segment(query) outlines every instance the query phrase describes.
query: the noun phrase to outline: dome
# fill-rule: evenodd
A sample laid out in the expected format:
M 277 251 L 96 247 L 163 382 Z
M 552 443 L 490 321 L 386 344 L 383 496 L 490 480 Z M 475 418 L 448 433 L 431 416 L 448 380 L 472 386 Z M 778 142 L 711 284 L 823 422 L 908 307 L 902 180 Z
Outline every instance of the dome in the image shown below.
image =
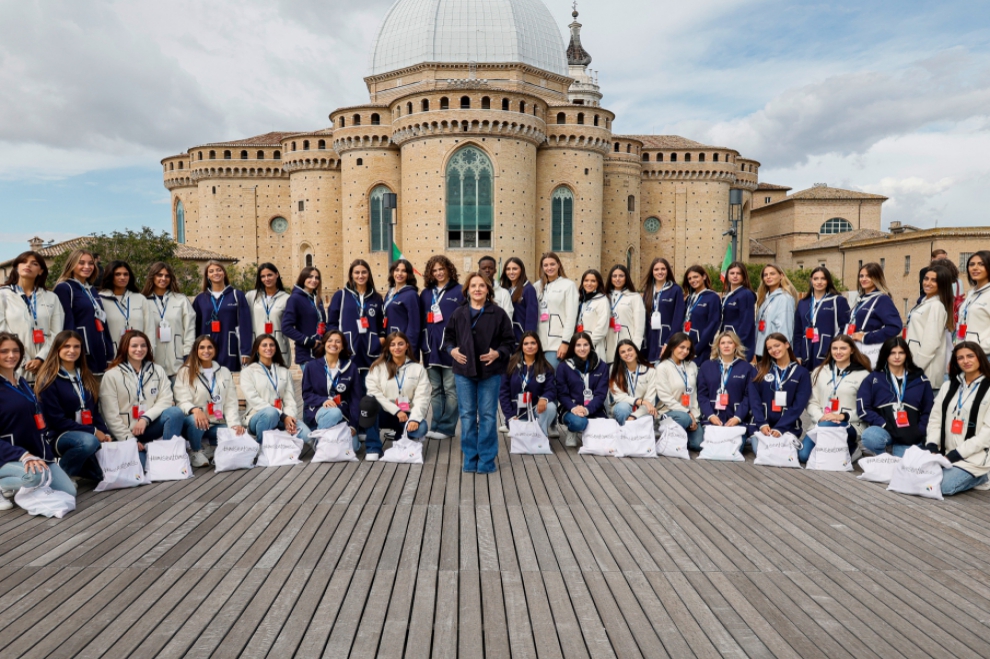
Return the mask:
M 428 62 L 467 63 L 521 63 L 561 75 L 567 75 L 566 48 L 558 27 L 549 10 L 541 0 L 397 0 L 387 13 L 379 30 L 371 57 L 370 75 L 377 75 Z

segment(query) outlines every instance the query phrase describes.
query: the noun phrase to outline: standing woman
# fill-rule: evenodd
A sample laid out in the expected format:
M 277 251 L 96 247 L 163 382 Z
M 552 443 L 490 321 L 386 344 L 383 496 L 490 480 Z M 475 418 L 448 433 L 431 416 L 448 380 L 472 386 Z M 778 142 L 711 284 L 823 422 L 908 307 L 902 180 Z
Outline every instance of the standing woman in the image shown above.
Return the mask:
M 26 251 L 15 258 L 6 282 L 0 290 L 0 332 L 9 332 L 18 336 L 25 349 L 23 368 L 28 378 L 32 381 L 49 353 L 55 335 L 63 330 L 64 312 L 58 298 L 54 293 L 47 290 L 48 267 L 43 256 L 33 251 Z
M 54 291 L 60 302 L 64 315 L 64 329 L 75 331 L 82 336 L 85 355 L 91 371 L 98 376 L 103 374 L 114 355 L 114 345 L 106 324 L 107 318 L 95 285 L 99 279 L 93 253 L 87 250 L 77 249 L 69 255 Z
M 859 456 L 859 438 L 866 427 L 865 421 L 859 417 L 858 395 L 860 387 L 871 373 L 870 361 L 858 350 L 854 341 L 849 336 L 841 335 L 833 340 L 828 357 L 812 374 L 812 395 L 807 410 L 809 417 L 820 427 L 843 427 L 846 431 L 849 450 L 854 462 Z M 810 438 L 805 440 L 803 448 L 799 452 L 800 462 L 806 462 L 815 444 Z
M 807 294 L 798 302 L 795 314 L 793 340 L 798 361 L 808 369 L 817 368 L 827 355 L 833 338 L 841 333 L 850 320 L 850 310 L 848 302 L 836 289 L 831 274 L 827 268 L 821 266 L 815 268 L 810 275 L 810 288 Z
M 422 344 L 427 371 L 432 391 L 431 405 L 432 409 L 432 430 L 426 435 L 434 440 L 454 437 L 458 417 L 456 385 L 450 354 L 443 349 L 444 334 L 454 313 L 464 301 L 463 292 L 458 283 L 459 277 L 456 267 L 445 255 L 435 255 L 427 262 L 424 280 L 424 289 L 421 294 L 421 307 L 426 310 L 426 320 Z
M 700 450 L 704 436 L 700 421 L 701 412 L 698 402 L 697 385 L 698 367 L 694 360 L 693 342 L 688 334 L 679 332 L 671 336 L 656 370 L 657 407 L 660 413 L 665 414 L 687 431 L 689 449 L 695 451 Z
M 142 294 L 151 301 L 146 333 L 152 339 L 155 362 L 163 368 L 172 381 L 187 355 L 191 353 L 196 334 L 196 322 L 195 313 L 188 298 L 180 291 L 174 271 L 171 266 L 163 262 L 157 262 L 151 265 Z
M 258 268 L 254 289 L 245 293 L 245 297 L 251 310 L 253 337 L 263 334 L 269 334 L 275 337 L 283 354 L 287 356 L 290 352 L 290 344 L 289 339 L 283 332 L 283 318 L 289 298 L 289 294 L 285 289 L 280 273 L 276 266 L 271 263 L 262 263 Z
M 604 361 L 606 356 L 607 338 L 610 326 L 610 315 L 609 300 L 605 293 L 605 287 L 601 274 L 596 270 L 592 269 L 587 271 L 582 275 L 577 320 L 575 333 L 587 332 L 591 337 L 596 354 Z
M 794 335 L 795 308 L 798 295 L 782 268 L 775 264 L 766 264 L 761 272 L 761 283 L 757 292 L 756 356 L 761 358 L 766 337 L 772 333 L 779 333 L 789 337 Z
M 131 267 L 126 261 L 114 260 L 104 271 L 100 294 L 103 307 L 107 315 L 107 327 L 115 348 L 125 332 L 133 329 L 143 331 L 147 330 L 147 324 L 150 319 L 145 298 L 140 292 Z
M 682 286 L 687 296 L 683 332 L 692 339 L 694 360 L 699 365 L 709 358 L 714 338 L 721 323 L 721 301 L 717 293 L 711 289 L 710 277 L 702 266 L 695 265 L 688 268 L 685 274 Z
M 112 441 L 108 428 L 98 408 L 99 383 L 89 370 L 82 353 L 82 339 L 75 331 L 67 330 L 59 333 L 53 341 L 51 358 L 46 360 L 39 372 L 35 387 L 50 434 L 49 441 L 62 469 L 71 477 L 80 477 L 98 481 L 102 480 L 102 471 L 95 456 L 102 442 Z
M 749 384 L 755 376 L 756 370 L 746 359 L 747 354 L 741 340 L 733 332 L 725 331 L 717 335 L 710 360 L 703 363 L 698 372 L 698 401 L 704 425 L 711 425 L 733 427 L 747 421 L 750 414 L 750 403 L 748 399 Z
M 539 304 L 539 334 L 549 363 L 556 368 L 568 353 L 572 330 L 576 326 L 579 298 L 576 285 L 566 277 L 562 263 L 558 255 L 553 252 L 547 252 L 540 258 L 541 272 L 540 279 L 535 286 Z
M 489 279 L 478 271 L 467 275 L 463 286 L 468 302 L 454 312 L 446 333 L 444 347 L 452 356 L 461 426 L 461 445 L 464 458 L 463 471 L 470 473 L 494 473 L 497 468 L 495 462 L 498 450 L 497 413 L 501 377 L 514 350 L 515 339 L 510 318 L 494 301 L 494 289 Z
M 751 286 L 748 270 L 743 263 L 736 261 L 731 264 L 726 272 L 726 290 L 722 298 L 722 315 L 720 332 L 732 332 L 740 339 L 749 359 L 755 363 L 757 357 L 756 348 L 756 326 L 755 315 L 757 297 Z
M 941 489 L 944 496 L 960 493 L 987 483 L 990 461 L 987 456 L 990 449 L 990 429 L 986 425 L 987 411 L 990 406 L 990 364 L 980 345 L 965 340 L 954 347 L 950 361 L 950 382 L 940 390 L 934 402 L 927 429 L 927 449 L 934 453 L 943 453 L 954 466 L 950 469 L 944 469 Z
M 900 315 L 887 289 L 883 270 L 879 264 L 871 262 L 863 265 L 858 274 L 858 288 L 859 298 L 851 311 L 850 320 L 844 333 L 850 336 L 860 344 L 859 348 L 873 364 L 876 360 L 880 348 L 886 340 L 901 333 L 903 327 Z
M 566 428 L 565 445 L 571 447 L 577 446 L 577 438 L 574 433 L 581 433 L 587 428 L 589 419 L 606 418 L 605 406 L 609 387 L 608 382 L 609 378 L 608 367 L 594 351 L 590 335 L 585 332 L 575 334 L 563 361 L 556 367 L 556 387 L 559 405 L 558 412 Z
M 609 328 L 606 339 L 606 362 L 610 363 L 616 359 L 616 351 L 619 341 L 630 340 L 638 348 L 643 345 L 645 326 L 645 308 L 642 297 L 637 292 L 625 265 L 614 265 L 610 271 L 606 289 L 610 309 Z
M 674 333 L 680 331 L 684 324 L 685 298 L 683 290 L 675 281 L 669 262 L 663 258 L 655 258 L 651 265 L 642 287 L 645 317 L 647 321 L 644 344 L 647 358 L 652 364 L 657 364 L 669 338 Z
M 655 370 L 630 339 L 623 339 L 616 348 L 617 360 L 612 364 L 609 381 L 609 388 L 612 404 L 612 417 L 622 426 L 629 420 L 634 420 L 648 414 L 656 418 L 658 412 L 655 403 L 657 396 Z
M 532 421 L 538 422 L 544 434 L 548 437 L 550 425 L 556 416 L 557 408 L 556 380 L 554 370 L 544 356 L 538 332 L 528 331 L 522 335 L 518 348 L 509 361 L 506 372 L 502 377 L 499 395 L 500 404 L 506 420 L 525 417 Z
M 259 443 L 263 443 L 263 432 L 270 430 L 283 430 L 309 444 L 310 430 L 299 415 L 300 408 L 295 396 L 291 375 L 277 342 L 273 336 L 264 334 L 256 338 L 251 348 L 250 363 L 241 373 L 240 386 L 245 398 L 246 406 L 245 419 L 250 433 Z
M 331 301 L 328 322 L 329 329 L 339 330 L 345 335 L 353 361 L 360 371 L 366 373 L 382 351 L 385 334 L 382 324 L 383 315 L 382 311 L 383 303 L 381 295 L 376 291 L 370 265 L 362 259 L 357 259 L 350 264 L 347 282 L 343 288 L 335 293 Z
M 237 435 L 243 435 L 247 430 L 241 425 L 237 390 L 230 370 L 214 361 L 217 351 L 216 343 L 209 335 L 202 335 L 196 339 L 189 357 L 176 376 L 174 391 L 176 404 L 185 416 L 183 425 L 185 438 L 189 440 L 192 450 L 191 467 L 203 467 L 209 464 L 217 444 L 217 431 L 222 428 L 232 428 Z
M 414 359 L 419 360 L 422 322 L 424 314 L 419 296 L 417 280 L 411 263 L 404 259 L 399 259 L 390 265 L 388 280 L 389 288 L 384 301 L 384 328 L 386 333 L 402 332 L 408 337 Z
M 305 267 L 300 273 L 292 292 L 286 303 L 282 328 L 284 335 L 295 343 L 295 363 L 301 366 L 315 358 L 313 351 L 327 330 L 327 316 L 320 292 L 322 280 L 320 271 L 314 267 Z
M 945 382 L 952 336 L 955 332 L 953 287 L 955 283 L 949 270 L 937 265 L 929 268 L 923 277 L 922 286 L 925 295 L 908 315 L 906 325 L 903 333 L 916 365 L 924 371 L 934 390 L 939 390 Z
M 217 361 L 232 372 L 239 372 L 250 360 L 250 352 L 253 333 L 251 311 L 243 292 L 231 288 L 225 267 L 217 261 L 209 261 L 204 272 L 202 291 L 193 302 L 196 318 L 197 335 L 207 334 L 213 338 L 218 348 Z
M 521 341 L 524 332 L 538 332 L 539 322 L 539 302 L 535 288 L 528 280 L 524 263 L 517 257 L 510 257 L 504 266 L 500 281 L 501 287 L 509 292 L 513 308 L 512 321 L 517 343 Z
M 378 461 L 382 450 L 381 428 L 394 430 L 397 439 L 401 437 L 403 432 L 411 439 L 421 439 L 428 431 L 428 425 L 425 420 L 430 398 L 430 386 L 424 367 L 412 359 L 410 343 L 402 332 L 394 332 L 385 337 L 382 354 L 373 364 L 366 378 L 366 396 L 361 400 L 359 424 L 366 432 L 366 461 Z
M 956 337 L 957 341 L 971 341 L 979 344 L 986 354 L 990 349 L 990 295 L 986 295 L 990 287 L 990 250 L 981 250 L 971 255 L 966 263 L 967 275 L 971 288 L 959 310 L 959 321 Z
M 754 454 L 758 452 L 759 439 L 767 436 L 777 438 L 788 432 L 800 440 L 803 426 L 801 418 L 806 409 L 812 394 L 812 385 L 809 371 L 798 363 L 787 337 L 782 334 L 772 334 L 766 337 L 764 352 L 754 378 L 750 381 L 748 396 L 752 419 L 749 429 L 749 438 Z
M 352 437 L 356 436 L 360 414 L 361 384 L 358 370 L 351 360 L 344 335 L 338 330 L 329 330 L 314 350 L 316 358 L 304 366 L 302 387 L 303 405 L 303 420 L 309 428 L 329 429 L 346 420 L 351 430 Z M 354 439 L 354 451 L 358 450 L 359 442 Z

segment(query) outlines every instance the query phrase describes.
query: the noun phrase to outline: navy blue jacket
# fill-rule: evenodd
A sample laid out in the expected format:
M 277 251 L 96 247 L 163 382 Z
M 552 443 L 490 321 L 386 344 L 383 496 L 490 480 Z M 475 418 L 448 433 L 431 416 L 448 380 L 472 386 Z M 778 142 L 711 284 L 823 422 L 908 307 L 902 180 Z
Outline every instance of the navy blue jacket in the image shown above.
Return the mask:
M 743 359 L 737 359 L 732 363 L 726 387 L 729 398 L 729 405 L 723 410 L 716 410 L 715 406 L 718 400 L 719 390 L 721 386 L 721 359 L 706 361 L 699 369 L 697 381 L 699 406 L 702 413 L 702 422 L 708 425 L 710 416 L 715 415 L 724 423 L 735 416 L 745 423 L 750 415 L 749 386 L 756 374 L 754 367 Z
M 690 297 L 685 302 L 685 324 L 690 320 L 691 326 L 689 334 L 694 342 L 696 356 L 694 360 L 697 365 L 709 360 L 711 352 L 711 345 L 719 329 L 721 322 L 721 301 L 717 293 L 709 289 L 705 289 L 697 299 L 696 305 L 691 312 Z
M 539 301 L 534 286 L 526 280 L 519 301 L 513 301 L 513 311 L 512 324 L 517 345 L 521 340 L 522 334 L 527 331 L 538 331 L 539 319 Z
M 901 428 L 896 425 L 896 396 L 887 371 L 873 371 L 860 385 L 857 403 L 859 418 L 865 421 L 868 425 L 882 427 L 890 434 L 894 443 L 908 445 L 925 443 L 930 412 L 933 406 L 934 394 L 930 383 L 921 370 L 915 373 L 909 373 L 903 401 L 904 409 L 907 413 L 909 426 Z
M 311 295 L 304 289 L 294 285 L 286 305 L 282 321 L 282 333 L 295 343 L 295 363 L 302 365 L 314 359 L 312 351 L 322 336 L 318 331 L 319 323 L 326 323 L 327 316 L 322 299 L 319 295 Z
M 556 371 L 556 390 L 558 403 L 558 418 L 578 405 L 586 407 L 589 413 L 588 418 L 606 418 L 605 401 L 608 395 L 609 386 L 608 366 L 598 357 L 597 353 L 593 352 L 589 355 L 588 374 L 588 385 L 594 394 L 591 402 L 585 405 L 583 395 L 585 384 L 583 377 L 585 371 L 578 371 L 572 360 L 566 360 L 558 364 Z
M 755 319 L 756 307 L 756 295 L 752 290 L 745 288 L 739 288 L 722 300 L 722 314 L 720 331 L 733 331 L 740 339 L 746 350 L 746 359 L 752 359 L 755 355 L 757 323 Z
M 428 366 L 441 366 L 448 367 L 452 366 L 452 359 L 448 353 L 442 349 L 444 338 L 444 333 L 454 313 L 464 301 L 462 287 L 455 282 L 449 282 L 438 295 L 435 288 L 425 289 L 420 293 L 420 301 L 423 312 L 423 336 L 420 344 L 424 354 L 424 360 Z M 441 310 L 442 322 L 427 323 L 428 316 L 432 311 L 435 296 Z
M 103 332 L 98 331 L 96 325 L 96 310 L 89 296 L 87 296 L 82 284 L 74 279 L 57 284 L 53 291 L 58 297 L 64 312 L 64 328 L 50 328 L 55 333 L 63 330 L 74 330 L 82 336 L 84 350 L 89 368 L 95 374 L 103 374 L 106 370 L 107 366 L 114 356 L 114 344 L 105 321 L 103 324 Z M 102 302 L 97 289 L 90 285 L 89 290 L 99 309 L 103 309 Z
M 80 409 L 80 403 L 78 395 L 72 383 L 64 373 L 59 373 L 54 382 L 40 393 L 40 404 L 53 440 L 57 440 L 64 432 L 77 431 L 95 435 L 95 430 L 99 430 L 106 434 L 110 433 L 100 413 L 98 404 L 88 390 L 83 389 L 85 404 L 84 409 L 92 413 L 93 425 L 86 425 L 76 422 L 76 414 Z
M 419 294 L 414 287 L 406 285 L 384 306 L 386 335 L 400 331 L 408 337 L 410 342 L 414 359 L 418 359 L 420 349 L 422 321 L 425 317 L 421 304 Z
M 456 347 L 468 360 L 463 364 L 452 362 L 453 374 L 471 378 L 484 379 L 502 374 L 506 371 L 507 363 L 514 349 L 515 340 L 508 314 L 492 301 L 487 301 L 478 317 L 474 317 L 474 312 L 469 303 L 462 304 L 453 314 L 447 328 L 443 349 L 449 354 Z M 483 364 L 479 358 L 490 350 L 496 350 L 499 354 L 499 358 L 488 365 Z
M 49 463 L 56 459 L 46 438 L 47 431 L 38 430 L 35 421 L 35 414 L 40 412 L 40 408 L 30 386 L 22 377 L 18 383 L 21 394 L 14 390 L 14 385 L 0 377 L 0 465 L 18 461 L 26 452 Z
M 510 373 L 503 374 L 500 388 L 499 399 L 503 413 L 507 419 L 515 417 L 525 413 L 517 404 L 519 394 L 523 392 L 523 373 L 528 373 L 533 369 L 527 369 L 524 360 L 520 360 L 519 365 Z M 531 394 L 534 411 L 539 398 L 545 398 L 549 402 L 555 403 L 557 399 L 555 370 L 551 367 L 547 372 L 539 376 L 530 374 L 525 390 Z
M 671 335 L 682 330 L 684 322 L 685 302 L 682 288 L 676 284 L 672 284 L 669 288 L 661 291 L 656 306 L 652 308 L 654 298 L 652 288 L 643 294 L 645 304 L 647 309 L 645 321 L 644 346 L 647 358 L 650 362 L 656 364 L 660 359 L 662 346 L 666 345 Z M 661 315 L 661 329 L 657 330 L 652 329 L 652 314 L 653 310 L 659 310 Z
M 193 305 L 196 316 L 197 335 L 210 335 L 218 345 L 218 353 L 215 359 L 219 364 L 226 367 L 233 373 L 241 371 L 241 356 L 249 357 L 253 339 L 253 323 L 250 308 L 243 292 L 227 286 L 224 291 L 215 314 L 213 304 L 216 300 L 209 291 L 202 292 L 196 296 Z M 220 332 L 211 331 L 214 314 L 220 323 Z
M 303 367 L 302 391 L 303 403 L 303 422 L 312 429 L 317 429 L 316 415 L 329 397 L 339 395 L 341 399 L 338 406 L 350 427 L 357 427 L 357 421 L 360 417 L 360 402 L 365 392 L 362 378 L 355 363 L 351 360 L 343 362 L 334 389 L 330 390 L 331 385 L 325 367 L 326 363 L 323 358 L 310 360 Z
M 796 365 L 783 385 L 783 390 L 787 392 L 787 406 L 780 412 L 773 411 L 772 405 L 774 397 L 775 385 L 772 373 L 757 381 L 751 381 L 749 387 L 749 402 L 752 415 L 751 433 L 756 433 L 764 425 L 769 425 L 771 429 L 783 433 L 790 432 L 799 438 L 802 433 L 801 415 L 805 412 L 812 394 L 812 385 L 809 371 L 802 366 Z
M 821 302 L 813 324 L 811 314 L 811 296 L 804 297 L 797 303 L 795 312 L 794 335 L 791 342 L 796 356 L 804 367 L 813 370 L 821 364 L 829 353 L 831 343 L 834 337 L 844 333 L 850 317 L 850 307 L 845 297 L 841 295 L 826 296 Z M 807 337 L 807 329 L 813 326 L 818 330 L 819 340 L 817 344 Z
M 850 322 L 856 325 L 856 332 L 866 332 L 863 343 L 868 344 L 881 344 L 888 339 L 901 333 L 903 325 L 901 318 L 892 299 L 883 293 L 875 293 L 860 299 L 852 312 Z
M 359 369 L 368 369 L 381 352 L 381 340 L 386 336 L 382 325 L 384 316 L 382 311 L 383 301 L 380 294 L 370 289 L 365 293 L 363 311 L 359 296 L 354 290 L 347 286 L 335 293 L 332 299 L 328 316 L 328 328 L 338 330 L 345 335 L 354 362 Z M 369 326 L 366 333 L 359 332 L 359 322 L 362 317 L 367 318 Z

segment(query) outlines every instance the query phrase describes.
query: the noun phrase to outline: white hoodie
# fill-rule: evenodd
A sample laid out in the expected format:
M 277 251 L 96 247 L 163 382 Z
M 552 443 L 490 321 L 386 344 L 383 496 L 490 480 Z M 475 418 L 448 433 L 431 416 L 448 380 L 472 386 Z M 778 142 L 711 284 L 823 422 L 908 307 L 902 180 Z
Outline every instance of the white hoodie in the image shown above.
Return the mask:
M 907 321 L 907 334 L 906 338 L 914 363 L 924 371 L 934 390 L 937 391 L 942 387 L 947 371 L 949 355 L 951 351 L 951 336 L 946 327 L 947 313 L 938 296 L 934 296 L 925 299 L 909 313 Z
M 101 413 L 115 441 L 123 441 L 132 435 L 131 430 L 141 416 L 153 422 L 166 410 L 174 405 L 172 388 L 164 369 L 153 362 L 147 362 L 137 374 L 128 364 L 123 364 L 106 371 L 101 380 L 99 402 Z M 133 409 L 135 405 L 143 409 L 138 418 L 134 418 Z
M 609 305 L 608 298 L 603 294 L 596 294 L 593 298 L 579 303 L 575 331 L 580 328 L 591 336 L 594 349 L 602 362 L 606 362 L 607 337 L 609 330 Z
M 613 404 L 625 403 L 635 408 L 635 401 L 641 399 L 652 403 L 657 400 L 657 375 L 658 369 L 645 366 L 639 364 L 637 370 L 639 375 L 638 380 L 634 374 L 632 378 L 636 389 L 631 393 L 624 392 L 613 385 L 610 385 L 610 392 Z M 633 411 L 632 416 L 639 419 L 647 413 L 646 405 L 641 405 Z M 628 369 L 622 367 L 623 374 L 628 378 Z M 629 388 L 629 383 L 627 379 L 627 388 Z
M 834 395 L 839 399 L 839 412 L 849 414 L 848 424 L 856 430 L 857 435 L 861 435 L 867 426 L 865 422 L 859 418 L 857 405 L 859 388 L 862 383 L 870 374 L 870 369 L 861 369 L 856 371 L 851 371 L 843 378 L 835 374 L 837 388 Z M 831 400 L 833 396 L 833 371 L 832 367 L 821 366 L 811 373 L 812 387 L 812 395 L 808 405 L 807 412 L 813 423 L 817 424 L 826 411 L 831 411 Z
M 576 325 L 579 300 L 578 290 L 574 282 L 561 276 L 544 287 L 542 279 L 534 284 L 539 302 L 539 319 L 538 330 L 544 351 L 557 351 L 561 344 L 570 342 Z
M 286 291 L 277 291 L 274 297 L 269 301 L 263 291 L 251 290 L 244 294 L 251 312 L 253 333 L 254 339 L 265 333 L 266 323 L 271 322 L 272 326 L 272 333 L 278 343 L 283 355 L 287 361 L 290 357 L 290 340 L 282 333 L 282 321 L 289 295 Z M 265 304 L 270 305 L 267 314 Z
M 645 306 L 642 296 L 634 292 L 626 290 L 613 292 L 608 299 L 610 314 L 614 314 L 617 318 L 615 327 L 609 327 L 606 339 L 607 349 L 606 363 L 612 363 L 616 358 L 616 352 L 619 341 L 630 339 L 638 350 L 642 347 L 646 323 L 645 316 Z M 618 326 L 618 331 L 614 328 Z
M 145 311 L 146 321 L 146 332 L 153 344 L 155 362 L 163 367 L 169 376 L 173 376 L 181 366 L 185 358 L 191 352 L 196 336 L 196 326 L 195 313 L 189 300 L 185 295 L 168 292 L 161 300 L 154 295 L 148 298 L 148 305 Z M 163 323 L 167 324 L 171 338 L 167 343 L 160 340 L 159 325 Z
M 396 402 L 400 394 L 398 378 L 402 379 L 401 394 L 410 400 L 409 419 L 423 422 L 430 404 L 431 388 L 426 371 L 421 364 L 408 361 L 397 372 L 397 377 L 389 378 L 387 367 L 384 363 L 370 369 L 365 382 L 368 395 L 375 397 L 383 410 L 394 416 L 400 411 Z
M 18 336 L 25 345 L 25 363 L 35 358 L 45 360 L 52 345 L 54 336 L 64 329 L 64 312 L 57 296 L 51 291 L 36 289 L 36 296 L 32 294 L 38 318 L 36 325 L 34 315 L 25 302 L 20 291 L 11 286 L 0 287 L 0 330 L 12 333 Z M 33 331 L 36 327 L 44 332 L 44 343 L 35 344 Z
M 199 408 L 207 415 L 211 425 L 225 424 L 229 427 L 241 426 L 238 396 L 231 372 L 227 368 L 214 363 L 214 373 L 205 375 L 202 371 L 190 386 L 188 367 L 184 366 L 177 373 L 174 388 L 175 403 L 185 415 L 191 414 L 193 408 Z M 218 404 L 222 411 L 222 419 L 209 414 L 208 406 L 210 402 Z M 212 402 L 209 389 L 204 381 L 214 387 Z
M 242 370 L 240 374 L 240 386 L 246 401 L 246 412 L 243 425 L 247 425 L 255 414 L 265 409 L 275 407 L 276 398 L 281 399 L 282 407 L 281 412 L 287 416 L 301 421 L 300 408 L 296 399 L 290 371 L 286 368 L 273 363 L 273 370 L 266 373 L 267 369 L 260 361 L 251 364 Z M 277 386 L 277 394 L 273 384 L 273 379 Z
M 680 365 L 687 377 L 687 383 L 690 390 L 690 407 L 682 406 L 682 396 L 685 392 L 684 380 L 679 369 L 674 363 L 672 359 L 665 359 L 655 369 L 656 390 L 658 401 L 657 405 L 659 412 L 664 413 L 673 410 L 692 414 L 695 420 L 700 422 L 701 418 L 697 386 L 698 366 L 691 360 L 684 361 Z
M 149 301 L 138 293 L 127 291 L 119 298 L 114 295 L 112 291 L 106 289 L 99 292 L 107 318 L 107 329 L 114 346 L 115 354 L 119 345 L 120 339 L 126 330 L 135 330 L 147 333 L 148 318 L 153 312 L 149 307 Z

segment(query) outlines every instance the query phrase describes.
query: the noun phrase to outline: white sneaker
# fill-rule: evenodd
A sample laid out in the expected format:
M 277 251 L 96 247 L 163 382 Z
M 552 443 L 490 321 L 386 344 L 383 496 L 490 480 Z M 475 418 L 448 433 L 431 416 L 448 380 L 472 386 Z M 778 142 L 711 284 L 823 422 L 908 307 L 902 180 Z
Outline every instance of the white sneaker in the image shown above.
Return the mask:
M 209 466 L 210 460 L 206 456 L 203 451 L 193 451 L 190 456 L 190 462 L 192 467 L 197 468 L 202 467 Z
M 440 440 L 449 438 L 448 436 L 442 433 L 435 431 L 430 431 L 425 434 L 427 438 Z
M 14 496 L 16 491 L 4 489 L 0 489 L 0 494 L 3 498 L 8 499 L 13 499 Z
M 202 451 L 206 458 L 212 461 L 215 451 L 216 447 L 212 445 L 208 444 L 203 446 Z
M 363 443 L 366 441 L 366 434 L 364 433 L 359 433 L 357 436 L 360 442 Z
M 863 448 L 858 444 L 856 448 L 851 455 L 851 462 L 855 462 L 863 456 Z
M 5 497 L 0 497 L 0 510 L 8 510 L 14 508 L 14 503 L 9 499 Z
M 505 425 L 503 425 L 498 428 L 498 432 L 503 433 L 508 433 L 508 427 Z
M 365 461 L 373 462 L 378 461 L 380 457 L 378 453 L 368 453 L 365 457 Z
M 561 429 L 560 433 L 561 432 L 564 438 L 564 442 L 566 447 L 577 447 L 578 443 L 577 434 L 565 429 Z
M 990 480 L 977 486 L 973 489 L 983 491 L 990 490 Z
M 550 428 L 549 433 L 549 438 L 560 438 L 561 435 L 557 425 L 555 425 Z

